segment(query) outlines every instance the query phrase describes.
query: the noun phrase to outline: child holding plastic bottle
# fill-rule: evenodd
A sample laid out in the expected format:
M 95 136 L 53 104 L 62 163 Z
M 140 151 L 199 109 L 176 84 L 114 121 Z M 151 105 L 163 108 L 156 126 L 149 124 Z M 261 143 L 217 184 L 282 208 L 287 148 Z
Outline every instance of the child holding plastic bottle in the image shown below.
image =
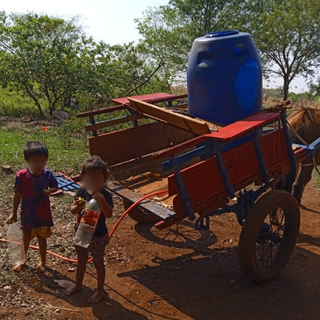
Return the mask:
M 89 300 L 89 302 L 94 303 L 100 302 L 104 295 L 105 270 L 104 261 L 105 248 L 109 241 L 108 231 L 106 225 L 106 218 L 111 217 L 113 205 L 112 196 L 105 188 L 109 175 L 106 163 L 98 156 L 90 156 L 85 162 L 82 168 L 81 175 L 82 186 L 77 192 L 74 201 L 71 206 L 71 213 L 80 216 L 86 202 L 90 201 L 92 198 L 96 199 L 100 206 L 101 212 L 91 242 L 87 248 L 75 245 L 76 253 L 77 251 L 78 262 L 76 274 L 76 281 L 74 285 L 66 290 L 66 295 L 71 295 L 82 289 L 82 284 L 83 280 L 89 253 L 92 255 L 97 274 L 98 287 L 96 292 Z M 77 231 L 77 223 L 75 228 Z
M 40 257 L 38 267 L 39 272 L 45 271 L 46 265 L 46 260 L 47 238 L 51 236 L 51 229 L 53 223 L 50 206 L 49 196 L 58 190 L 58 183 L 51 171 L 45 168 L 48 157 L 48 150 L 42 142 L 32 141 L 26 144 L 23 151 L 26 164 L 26 168 L 18 172 L 15 179 L 13 203 L 13 209 L 11 214 L 7 220 L 8 225 L 17 221 L 17 211 L 22 199 L 21 212 L 21 218 L 22 240 L 24 248 L 26 260 L 28 248 L 31 240 L 36 236 L 39 244 Z M 26 265 L 26 261 L 22 261 L 21 263 L 13 268 L 14 271 L 20 271 Z

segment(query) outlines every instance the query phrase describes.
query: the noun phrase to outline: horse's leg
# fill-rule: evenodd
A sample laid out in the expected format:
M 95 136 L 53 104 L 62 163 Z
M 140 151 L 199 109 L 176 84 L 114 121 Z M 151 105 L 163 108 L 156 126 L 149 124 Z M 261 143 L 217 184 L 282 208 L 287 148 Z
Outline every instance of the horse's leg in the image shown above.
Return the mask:
M 308 165 L 310 166 L 302 166 L 300 173 L 295 182 L 293 185 L 293 196 L 295 197 L 299 204 L 300 205 L 303 192 L 306 185 L 311 179 L 314 166 L 312 165 Z
M 292 191 L 293 185 L 296 179 L 297 174 L 297 170 L 296 168 L 292 168 L 292 169 L 284 174 L 280 180 L 275 186 L 275 189 L 279 189 L 284 190 L 290 193 L 292 193 Z

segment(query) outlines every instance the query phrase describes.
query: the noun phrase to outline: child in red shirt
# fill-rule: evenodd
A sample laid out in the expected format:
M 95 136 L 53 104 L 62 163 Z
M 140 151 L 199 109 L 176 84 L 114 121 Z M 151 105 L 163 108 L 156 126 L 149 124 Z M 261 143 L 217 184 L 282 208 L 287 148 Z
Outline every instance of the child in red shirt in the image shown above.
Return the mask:
M 51 171 L 45 168 L 48 156 L 48 150 L 44 144 L 40 142 L 28 142 L 24 148 L 24 157 L 28 167 L 18 172 L 15 180 L 13 204 L 13 210 L 6 223 L 10 224 L 17 221 L 17 211 L 22 198 L 21 213 L 21 221 L 22 237 L 24 248 L 26 255 L 28 250 L 30 241 L 36 236 L 38 240 L 40 253 L 39 267 L 39 271 L 44 271 L 46 266 L 46 249 L 47 247 L 46 238 L 50 237 L 53 224 L 50 206 L 49 196 L 58 190 L 58 183 Z M 25 266 L 26 262 L 12 268 L 15 271 L 19 271 Z

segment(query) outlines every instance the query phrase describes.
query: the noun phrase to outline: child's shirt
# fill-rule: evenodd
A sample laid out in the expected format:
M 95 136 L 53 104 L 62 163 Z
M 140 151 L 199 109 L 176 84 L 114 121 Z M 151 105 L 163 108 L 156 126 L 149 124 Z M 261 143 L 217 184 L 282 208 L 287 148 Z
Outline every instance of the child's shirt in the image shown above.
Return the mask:
M 58 183 L 53 174 L 50 170 L 44 169 L 41 175 L 36 176 L 30 173 L 26 168 L 17 173 L 15 181 L 14 190 L 22 195 L 21 213 L 21 229 L 30 229 L 45 226 L 53 226 L 49 197 L 43 194 L 43 190 L 50 188 L 58 188 Z
M 95 231 L 93 235 L 93 238 L 98 237 L 96 238 L 104 237 L 108 232 L 106 224 L 106 218 L 102 212 L 101 212 L 97 223 Z M 80 197 L 89 202 L 92 198 L 92 194 L 91 196 L 82 186 L 76 193 L 75 199 L 76 198 Z M 103 195 L 107 202 L 110 207 L 113 208 L 113 204 L 112 195 L 105 189 L 104 189 L 100 191 L 102 195 Z M 75 228 L 76 231 L 78 226 L 78 225 L 76 223 Z

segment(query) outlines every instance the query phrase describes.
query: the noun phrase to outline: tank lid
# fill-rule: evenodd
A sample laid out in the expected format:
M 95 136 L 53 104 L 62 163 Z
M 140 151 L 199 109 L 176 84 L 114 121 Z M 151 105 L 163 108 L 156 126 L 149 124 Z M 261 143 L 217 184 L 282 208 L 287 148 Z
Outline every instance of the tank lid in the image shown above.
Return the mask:
M 227 31 L 221 31 L 209 33 L 204 36 L 207 38 L 211 38 L 222 37 L 229 36 L 237 34 L 239 34 L 239 31 L 237 30 L 231 30 Z

